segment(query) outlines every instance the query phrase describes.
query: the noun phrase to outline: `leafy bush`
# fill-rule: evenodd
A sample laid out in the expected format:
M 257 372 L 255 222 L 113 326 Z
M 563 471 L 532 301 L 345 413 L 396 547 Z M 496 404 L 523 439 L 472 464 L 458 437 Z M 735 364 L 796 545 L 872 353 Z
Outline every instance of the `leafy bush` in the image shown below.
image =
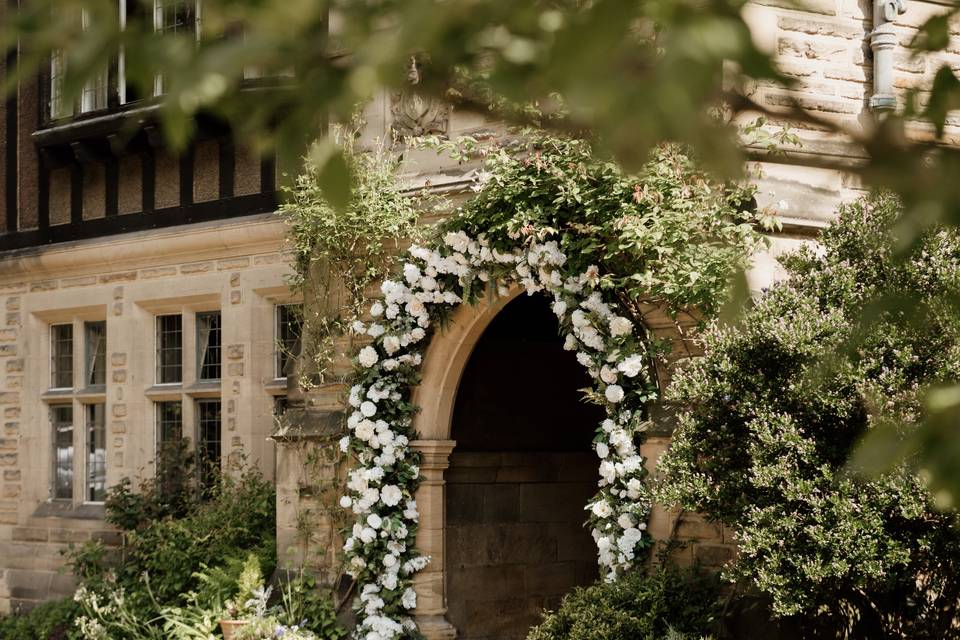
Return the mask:
M 904 466 L 880 476 L 862 479 L 845 471 L 851 448 L 867 431 L 889 425 L 908 434 L 920 420 L 926 385 L 960 378 L 960 319 L 954 305 L 960 286 L 960 240 L 955 232 L 935 231 L 923 238 L 904 259 L 897 259 L 895 239 L 888 230 L 900 216 L 897 201 L 881 197 L 841 207 L 839 220 L 821 236 L 825 253 L 803 250 L 784 261 L 792 276 L 763 295 L 735 326 L 714 325 L 704 336 L 706 354 L 679 374 L 671 391 L 672 399 L 691 406 L 681 417 L 670 449 L 660 462 L 660 499 L 716 518 L 734 529 L 741 550 L 729 573 L 769 596 L 775 615 L 803 614 L 828 635 L 843 631 L 857 637 L 942 638 L 955 632 L 960 581 L 960 544 L 955 515 L 936 512 L 921 477 Z M 881 291 L 908 301 L 898 311 L 870 309 Z
M 17 614 L 0 619 L 0 637 L 4 640 L 78 640 L 80 636 L 73 626 L 73 622 L 80 610 L 79 605 L 71 599 L 66 599 L 44 603 L 23 614 Z
M 699 638 L 710 633 L 718 610 L 719 585 L 717 579 L 692 571 L 665 566 L 648 573 L 635 570 L 612 582 L 601 582 L 585 588 L 578 588 L 564 597 L 558 610 L 545 614 L 543 622 L 529 631 L 528 640 L 662 640 L 669 637 L 678 640 Z
M 80 581 L 88 616 L 103 605 L 118 613 L 105 623 L 111 638 L 136 637 L 158 631 L 164 609 L 180 608 L 185 614 L 214 606 L 228 589 L 232 594 L 247 556 L 252 552 L 263 571 L 272 572 L 275 565 L 275 514 L 273 486 L 256 470 L 246 470 L 237 478 L 225 475 L 218 478 L 212 490 L 200 496 L 186 472 L 179 481 L 171 472 L 161 483 L 151 478 L 141 483 L 140 491 L 134 492 L 128 480 L 110 490 L 107 502 L 107 519 L 122 529 L 126 540 L 119 563 L 100 542 L 92 542 L 71 550 L 67 555 L 73 571 Z M 96 637 L 97 629 L 95 624 L 88 629 L 87 637 Z

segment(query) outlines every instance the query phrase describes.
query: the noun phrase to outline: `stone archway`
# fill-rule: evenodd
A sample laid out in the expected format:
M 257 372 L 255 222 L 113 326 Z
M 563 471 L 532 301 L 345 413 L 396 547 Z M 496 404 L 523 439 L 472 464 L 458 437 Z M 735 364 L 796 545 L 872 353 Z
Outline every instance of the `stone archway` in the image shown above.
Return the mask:
M 452 434 L 456 443 L 446 475 L 446 580 L 447 616 L 463 640 L 522 640 L 545 608 L 556 608 L 563 594 L 598 577 L 595 543 L 584 525 L 584 506 L 597 490 L 597 458 L 591 447 L 594 431 L 606 415 L 601 407 L 583 402 L 579 390 L 590 386 L 592 380 L 570 352 L 564 350 L 556 319 L 544 295 L 514 299 L 495 317 L 479 339 L 462 374 L 453 413 Z
M 430 563 L 413 578 L 418 598 L 414 616 L 419 629 L 427 640 L 452 640 L 458 633 L 447 617 L 445 477 L 456 443 L 452 438 L 452 425 L 457 393 L 464 370 L 475 346 L 488 326 L 509 303 L 525 292 L 516 285 L 507 294 L 474 305 L 464 304 L 456 307 L 445 326 L 433 337 L 424 355 L 420 383 L 413 390 L 412 400 L 420 409 L 413 419 L 413 427 L 420 437 L 410 445 L 422 455 L 420 468 L 422 480 L 416 495 L 420 513 L 419 528 L 415 544 L 420 551 L 431 559 Z M 645 327 L 653 336 L 672 342 L 672 352 L 663 368 L 658 368 L 658 376 L 662 383 L 668 380 L 673 361 L 695 355 L 698 351 L 684 333 L 697 324 L 697 317 L 686 312 L 673 319 L 660 307 L 645 304 L 642 310 Z M 652 471 L 656 460 L 669 444 L 669 434 L 649 433 L 641 447 L 648 469 Z M 654 539 L 667 539 L 675 518 L 654 504 L 648 529 Z

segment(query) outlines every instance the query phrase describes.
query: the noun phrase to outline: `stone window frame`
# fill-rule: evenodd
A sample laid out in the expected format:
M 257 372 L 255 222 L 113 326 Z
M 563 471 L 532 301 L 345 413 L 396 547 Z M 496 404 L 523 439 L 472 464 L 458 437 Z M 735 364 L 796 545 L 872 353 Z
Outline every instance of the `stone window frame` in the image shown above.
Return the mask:
M 283 372 L 288 362 L 286 351 L 288 347 L 283 332 L 284 322 L 283 317 L 283 310 L 292 307 L 297 307 L 299 316 L 295 322 L 287 321 L 288 325 L 297 324 L 296 335 L 291 346 L 295 347 L 302 335 L 303 315 L 303 302 L 286 302 L 284 303 L 274 303 L 274 352 L 275 380 L 285 380 L 287 376 Z M 290 359 L 296 359 L 296 355 L 290 355 Z
M 255 323 L 262 327 L 271 327 L 269 353 L 271 360 L 267 374 L 261 377 L 264 391 L 273 397 L 273 406 L 270 412 L 276 417 L 277 399 L 287 397 L 288 393 L 288 382 L 286 376 L 277 376 L 277 331 L 278 307 L 295 305 L 305 309 L 303 295 L 287 286 L 258 288 L 254 289 L 254 293 L 261 299 L 262 303 L 269 311 L 269 316 L 264 313 L 258 312 L 259 317 L 255 319 Z M 262 354 L 262 347 L 256 352 Z
M 67 68 L 65 50 L 55 49 L 51 53 L 48 67 L 49 71 L 48 102 L 46 106 L 46 117 L 53 121 L 66 119 L 78 115 L 85 115 L 107 110 L 109 102 L 108 64 L 104 66 L 96 76 L 92 77 L 81 87 L 80 94 L 69 104 L 63 100 L 63 83 Z M 91 15 L 87 9 L 82 8 L 79 16 L 82 30 L 86 31 L 90 27 Z
M 171 28 L 164 24 L 165 5 L 193 4 L 193 22 L 190 29 L 185 29 L 181 33 L 193 32 L 199 46 L 202 31 L 201 27 L 202 5 L 202 0 L 153 0 L 153 26 L 155 31 L 163 33 Z M 164 93 L 164 80 L 162 74 L 157 74 L 154 79 L 153 97 L 161 97 Z M 125 9 L 121 26 L 125 28 Z M 121 84 L 125 86 L 125 78 L 121 76 Z M 175 25 L 172 32 L 177 33 Z
M 106 452 L 106 422 L 107 392 L 106 375 L 104 385 L 88 385 L 87 370 L 88 338 L 87 325 L 91 323 L 105 323 L 104 353 L 108 352 L 110 343 L 106 307 L 101 305 L 76 309 L 68 309 L 37 314 L 46 327 L 47 339 L 42 341 L 46 349 L 43 358 L 47 363 L 47 380 L 49 385 L 53 385 L 53 357 L 54 353 L 53 326 L 71 326 L 72 338 L 71 387 L 50 387 L 41 395 L 45 416 L 44 422 L 49 437 L 45 439 L 47 454 L 49 458 L 47 485 L 48 502 L 78 506 L 103 504 L 103 500 L 90 500 L 88 494 L 88 482 L 90 477 L 88 413 L 92 405 L 102 405 L 103 448 Z M 71 498 L 56 497 L 56 475 L 57 471 L 56 442 L 54 431 L 54 412 L 57 407 L 71 407 L 73 440 L 71 487 Z M 109 463 L 104 452 L 103 461 L 104 479 Z
M 159 453 L 158 415 L 161 402 L 181 402 L 181 437 L 187 436 L 191 438 L 191 448 L 196 452 L 197 442 L 195 426 L 198 422 L 197 399 L 214 399 L 222 401 L 221 380 L 200 380 L 197 315 L 216 311 L 221 314 L 221 340 L 223 336 L 223 308 L 219 293 L 208 293 L 180 298 L 156 300 L 138 300 L 137 305 L 148 314 L 155 329 L 151 332 L 153 341 L 148 350 L 153 359 L 149 364 L 155 378 L 144 388 L 144 398 L 151 406 L 154 461 Z M 159 336 L 157 317 L 178 314 L 181 318 L 181 382 L 161 383 L 157 381 Z M 221 446 L 221 462 L 225 465 L 226 457 Z M 221 368 L 223 365 L 223 344 L 221 344 Z

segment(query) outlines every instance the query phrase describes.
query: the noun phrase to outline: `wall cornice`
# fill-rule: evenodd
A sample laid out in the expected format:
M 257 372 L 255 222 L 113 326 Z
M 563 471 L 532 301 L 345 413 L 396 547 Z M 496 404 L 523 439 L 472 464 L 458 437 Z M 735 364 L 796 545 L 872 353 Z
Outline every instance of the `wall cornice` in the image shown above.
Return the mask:
M 9 252 L 0 256 L 0 284 L 29 280 L 40 280 L 66 276 L 75 276 L 131 270 L 202 260 L 218 259 L 277 252 L 284 248 L 286 225 L 274 214 L 259 214 L 250 217 L 201 223 L 146 231 Z

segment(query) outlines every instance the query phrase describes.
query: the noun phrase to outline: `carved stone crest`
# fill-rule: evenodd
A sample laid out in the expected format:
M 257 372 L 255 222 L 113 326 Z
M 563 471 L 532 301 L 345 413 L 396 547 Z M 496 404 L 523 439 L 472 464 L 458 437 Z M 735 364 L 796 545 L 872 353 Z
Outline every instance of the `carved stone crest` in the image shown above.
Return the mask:
M 424 95 L 417 90 L 420 80 L 420 69 L 415 56 L 409 64 L 407 76 L 410 85 L 403 90 L 392 94 L 390 106 L 393 132 L 399 137 L 413 137 L 432 134 L 445 134 L 448 130 L 450 110 L 448 105 L 430 96 Z

